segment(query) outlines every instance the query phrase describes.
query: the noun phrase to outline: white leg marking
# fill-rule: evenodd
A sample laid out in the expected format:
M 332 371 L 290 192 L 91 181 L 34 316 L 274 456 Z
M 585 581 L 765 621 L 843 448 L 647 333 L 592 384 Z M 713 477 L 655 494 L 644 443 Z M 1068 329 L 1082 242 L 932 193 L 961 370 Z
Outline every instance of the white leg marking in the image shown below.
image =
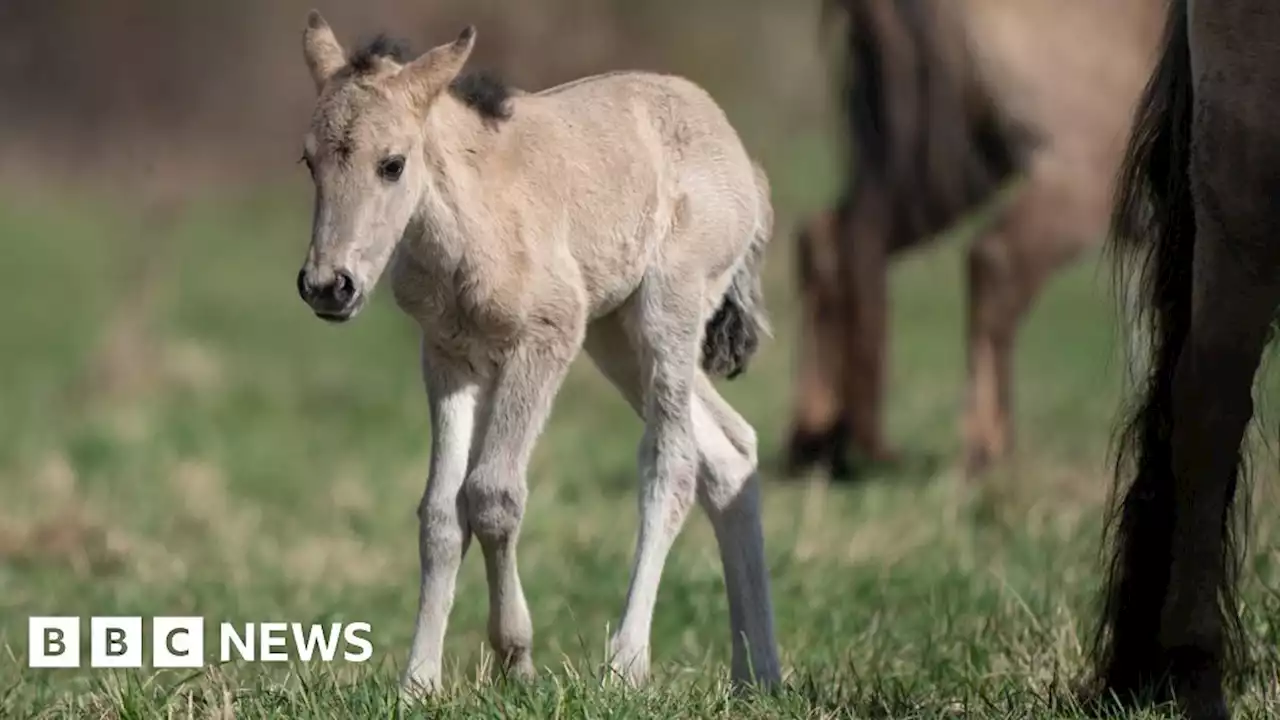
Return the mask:
M 443 643 L 448 617 L 454 598 L 457 572 L 470 541 L 470 530 L 460 507 L 460 491 L 467 473 L 480 391 L 478 383 L 458 369 L 429 359 L 424 348 L 422 370 L 431 408 L 432 426 L 432 443 L 429 480 L 418 510 L 420 522 L 419 545 L 421 569 L 420 598 L 411 647 L 401 686 L 408 696 L 437 689 L 440 682 Z

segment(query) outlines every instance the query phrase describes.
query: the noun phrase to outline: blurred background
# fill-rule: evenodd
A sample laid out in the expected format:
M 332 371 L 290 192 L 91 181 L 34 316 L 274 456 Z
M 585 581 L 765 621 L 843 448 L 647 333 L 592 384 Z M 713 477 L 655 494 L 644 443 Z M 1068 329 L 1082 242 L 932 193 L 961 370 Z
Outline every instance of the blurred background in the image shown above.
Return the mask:
M 965 484 L 956 470 L 963 377 L 963 227 L 953 238 L 894 266 L 888 432 L 919 463 L 848 487 L 781 479 L 775 471 L 790 409 L 796 314 L 790 235 L 799 218 L 830 203 L 838 189 L 839 138 L 816 0 L 273 0 L 3 0 L 0 9 L 0 590 L 0 691 L 0 717 L 68 707 L 117 718 L 131 701 L 147 714 L 172 701 L 162 680 L 25 670 L 27 615 L 202 615 L 213 621 L 371 621 L 377 666 L 336 670 L 332 703 L 356 703 L 392 688 L 408 642 L 417 595 L 416 507 L 426 476 L 429 436 L 414 330 L 382 292 L 357 322 L 336 328 L 316 320 L 297 296 L 293 280 L 308 244 L 312 190 L 298 155 L 314 96 L 300 50 L 305 10 L 317 5 L 348 48 L 382 30 L 406 38 L 420 51 L 452 38 L 468 22 L 480 30 L 472 66 L 497 70 L 514 85 L 531 91 L 606 69 L 641 68 L 684 74 L 715 94 L 773 180 L 778 217 L 765 291 L 778 331 L 745 377 L 724 391 L 760 431 L 767 530 L 782 655 L 800 697 L 760 716 L 813 715 L 840 705 L 901 718 L 906 710 L 999 695 L 1017 707 L 1079 670 L 1091 614 L 1110 428 L 1119 404 L 1123 365 L 1107 275 L 1090 255 L 1054 281 L 1020 335 L 1017 371 L 1017 459 L 980 484 Z M 625 593 L 636 523 L 635 455 L 640 424 L 585 360 L 574 368 L 534 459 L 520 561 L 535 625 L 535 662 L 570 684 L 595 672 Z M 653 634 L 658 688 L 723 687 L 728 659 L 728 624 L 718 558 L 708 524 L 695 513 L 667 564 Z M 463 691 L 484 674 L 486 597 L 480 559 L 467 558 L 446 646 L 450 677 Z M 211 670 L 184 687 L 216 705 L 226 688 L 284 687 L 287 709 L 301 672 L 247 665 Z M 1270 520 L 1262 518 L 1258 568 L 1271 577 Z M 674 703 L 627 706 L 638 716 L 671 716 Z M 477 682 L 464 707 L 485 708 L 486 685 Z M 511 702 L 536 717 L 537 692 Z
M 794 123 L 812 118 L 824 95 L 814 64 L 812 42 L 817 26 L 816 2 L 791 7 L 764 0 L 745 0 L 732 6 L 706 0 L 633 3 L 605 0 L 556 0 L 532 3 L 479 0 L 328 2 L 306 0 L 201 2 L 154 0 L 10 0 L 0 10 L 4 53 L 0 58 L 0 88 L 6 103 L 1 121 L 4 165 L 11 172 L 34 161 L 47 174 L 56 169 L 82 179 L 127 171 L 144 172 L 164 161 L 182 168 L 186 182 L 215 177 L 236 182 L 287 178 L 313 97 L 299 50 L 302 18 L 309 7 L 319 7 L 349 46 L 382 31 L 408 40 L 418 52 L 452 38 L 463 25 L 474 22 L 482 33 L 472 64 L 498 70 L 515 86 L 536 89 L 607 69 L 630 67 L 683 72 L 709 87 L 727 103 L 771 109 L 768 122 Z

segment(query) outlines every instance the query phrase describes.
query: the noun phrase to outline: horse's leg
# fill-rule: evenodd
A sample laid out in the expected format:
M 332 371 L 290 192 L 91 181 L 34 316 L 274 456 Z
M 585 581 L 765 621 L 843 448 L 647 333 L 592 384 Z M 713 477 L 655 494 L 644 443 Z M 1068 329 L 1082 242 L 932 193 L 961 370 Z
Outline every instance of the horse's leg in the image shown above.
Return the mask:
M 842 335 L 845 351 L 844 409 L 848 419 L 848 436 L 854 449 L 865 459 L 875 462 L 890 460 L 894 455 L 887 446 L 883 434 L 883 398 L 885 393 L 887 349 L 889 233 L 893 230 L 887 206 L 880 191 L 867 189 L 852 206 L 837 243 L 840 270 L 844 287 L 842 314 L 845 325 Z
M 1021 309 L 1017 276 L 1010 255 L 1011 231 L 1003 223 L 978 239 L 968 253 L 968 307 L 967 340 L 968 380 L 965 416 L 963 426 L 965 446 L 965 470 L 970 475 L 979 473 L 1005 452 L 1010 442 L 1006 412 L 1011 402 L 1011 362 L 1013 337 Z
M 697 373 L 694 403 L 694 428 L 699 450 L 698 495 L 715 528 L 724 568 L 733 638 L 732 678 L 739 683 L 753 679 L 767 685 L 780 679 L 759 508 L 759 480 L 756 468 L 756 435 L 750 424 L 722 399 L 705 373 Z M 635 353 L 616 316 L 599 320 L 589 330 L 585 347 L 597 366 L 625 397 L 639 415 L 643 416 L 643 389 Z
M 418 509 L 420 525 L 419 544 L 421 572 L 420 595 L 411 648 L 402 683 L 407 695 L 434 690 L 440 682 L 443 641 L 454 596 L 457 572 L 470 540 L 470 529 L 461 506 L 460 490 L 467 475 L 481 388 L 470 374 L 442 360 L 430 358 L 424 343 L 422 358 L 422 373 L 429 398 L 432 432 L 432 440 L 429 479 Z
M 508 351 L 497 370 L 475 464 L 463 487 L 470 526 L 481 546 L 484 555 L 489 594 L 489 639 L 505 673 L 526 680 L 535 674 L 531 655 L 532 623 L 518 573 L 516 551 L 527 495 L 526 475 L 533 448 L 551 410 L 553 400 L 581 341 L 582 330 L 572 331 L 574 320 L 566 318 L 565 322 L 546 326 L 566 329 L 563 334 L 548 330 L 539 337 L 522 343 Z
M 1243 80 L 1229 90 L 1207 88 L 1194 132 L 1191 168 L 1197 203 L 1190 330 L 1173 375 L 1171 453 L 1174 493 L 1168 591 L 1161 614 L 1160 644 L 1170 656 L 1178 700 L 1192 717 L 1216 717 L 1216 708 L 1222 707 L 1221 664 L 1227 651 L 1223 638 L 1235 639 L 1239 624 L 1235 603 L 1234 550 L 1230 545 L 1231 504 L 1235 493 L 1241 442 L 1253 413 L 1252 386 L 1280 299 L 1280 215 L 1273 206 L 1280 186 L 1275 172 L 1280 156 L 1280 138 L 1265 111 L 1242 99 L 1267 90 Z M 1253 37 L 1270 39 L 1271 35 L 1257 32 Z M 1274 87 L 1276 72 L 1266 75 Z
M 1196 3 L 1197 37 L 1207 43 L 1196 56 L 1202 65 L 1192 74 L 1186 27 L 1178 25 L 1155 76 L 1158 82 L 1140 117 L 1140 134 L 1129 159 L 1155 190 L 1156 221 L 1151 228 L 1146 303 L 1155 317 L 1150 385 L 1128 433 L 1136 458 L 1136 475 L 1118 508 L 1115 551 L 1108 580 L 1100 674 L 1105 689 L 1122 697 L 1174 694 L 1186 715 L 1196 720 L 1228 718 L 1222 679 L 1228 661 L 1241 656 L 1233 514 L 1243 436 L 1253 413 L 1252 385 L 1280 297 L 1280 216 L 1275 209 L 1280 142 L 1267 106 L 1251 99 L 1275 97 L 1280 85 L 1274 62 L 1265 62 L 1280 12 L 1270 5 Z M 1120 201 L 1125 214 L 1148 214 L 1148 197 L 1136 190 Z M 1233 28 L 1231 42 L 1216 36 L 1224 27 Z M 1233 60 L 1257 72 L 1235 72 Z M 1194 103 L 1187 95 L 1194 77 Z
M 1082 208 L 1081 193 L 1068 186 L 1054 185 L 1035 175 L 994 227 L 976 240 L 968 256 L 968 383 L 964 427 L 966 473 L 976 475 L 1007 454 L 1013 445 L 1012 412 L 1013 358 L 1016 333 L 1019 324 L 1053 274 L 1089 247 L 1101 241 L 1106 223 L 1100 205 Z M 1080 217 L 1097 217 L 1097 223 L 1081 222 Z
M 1224 611 L 1228 622 L 1235 622 L 1235 596 L 1226 562 L 1232 561 L 1231 549 L 1226 545 L 1242 440 L 1253 411 L 1251 389 L 1280 296 L 1275 251 L 1263 262 L 1238 249 L 1265 247 L 1280 235 L 1280 218 L 1273 219 L 1266 233 L 1225 232 L 1231 221 L 1216 227 L 1213 218 L 1198 223 L 1191 330 L 1178 361 L 1172 387 L 1173 419 L 1171 446 L 1174 493 L 1168 591 L 1162 608 L 1159 643 L 1168 656 L 1178 698 L 1193 717 L 1215 717 L 1212 709 L 1222 705 L 1221 668 L 1224 652 Z M 1271 196 L 1255 198 L 1263 206 L 1272 202 Z
M 1150 381 L 1127 433 L 1126 447 L 1135 456 L 1136 474 L 1116 512 L 1115 537 L 1097 656 L 1102 689 L 1123 699 L 1175 695 L 1184 713 L 1195 720 L 1227 718 L 1222 673 L 1243 654 L 1238 602 L 1238 555 L 1231 511 L 1238 484 L 1241 444 L 1253 411 L 1252 384 L 1280 298 L 1280 216 L 1273 205 L 1279 189 L 1280 141 L 1270 105 L 1259 98 L 1276 98 L 1280 84 L 1274 40 L 1280 12 L 1272 3 L 1253 2 L 1173 4 L 1166 46 L 1140 108 L 1123 176 L 1130 179 L 1118 199 L 1122 249 L 1141 249 L 1146 309 L 1153 315 Z
M 620 624 L 610 642 L 610 660 L 612 669 L 635 685 L 647 680 L 650 630 L 662 570 L 671 545 L 681 529 L 695 498 L 698 464 L 698 452 L 693 424 L 692 405 L 704 303 L 701 279 L 684 277 L 674 278 L 653 270 L 642 282 L 635 299 L 622 312 L 639 355 L 645 429 L 638 454 L 641 480 L 639 505 L 640 523 L 630 584 Z
M 798 343 L 795 408 L 787 449 L 786 472 L 797 476 L 819 462 L 838 464 L 846 441 L 843 412 L 844 343 L 840 318 L 841 289 L 836 264 L 837 225 L 836 212 L 832 210 L 821 213 L 800 230 L 796 238 L 796 257 L 801 313 L 801 322 Z
M 1253 195 L 1223 181 L 1224 191 L 1250 198 L 1227 200 L 1213 190 L 1207 206 L 1240 209 L 1198 215 L 1190 330 L 1178 358 L 1170 392 L 1172 427 L 1166 457 L 1152 457 L 1144 446 L 1139 468 L 1171 468 L 1171 487 L 1159 492 L 1169 503 L 1140 505 L 1138 498 L 1125 498 L 1139 511 L 1168 512 L 1168 550 L 1164 558 L 1133 558 L 1131 562 L 1167 562 L 1167 585 L 1161 606 L 1146 610 L 1159 613 L 1159 631 L 1146 676 L 1146 683 L 1173 681 L 1172 689 L 1190 718 L 1226 718 L 1222 684 L 1223 663 L 1228 651 L 1224 640 L 1238 630 L 1230 526 L 1242 439 L 1253 412 L 1252 385 L 1280 296 L 1280 256 L 1274 243 L 1280 232 L 1280 219 L 1269 214 L 1270 193 Z M 1128 601 L 1157 600 L 1162 596 L 1136 587 Z M 1127 627 L 1116 627 L 1117 638 L 1126 636 Z M 1128 652 L 1117 640 L 1117 656 Z M 1132 672 L 1116 665 L 1112 673 Z

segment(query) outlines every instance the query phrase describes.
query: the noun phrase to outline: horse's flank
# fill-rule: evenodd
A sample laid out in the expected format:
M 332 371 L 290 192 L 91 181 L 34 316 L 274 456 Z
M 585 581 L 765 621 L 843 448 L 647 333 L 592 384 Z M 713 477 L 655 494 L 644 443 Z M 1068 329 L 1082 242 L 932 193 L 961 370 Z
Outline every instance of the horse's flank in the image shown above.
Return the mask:
M 1001 107 L 1027 124 L 1054 146 L 1052 155 L 1088 165 L 1074 172 L 1092 177 L 1114 175 L 1124 148 L 1135 103 L 1154 63 L 1163 23 L 1164 3 L 1151 0 L 1076 0 L 1066 3 L 1055 0 L 966 0 L 961 15 L 974 41 L 971 46 L 980 73 Z M 1100 189 L 1106 194 L 1111 186 Z
M 790 464 L 797 471 L 821 455 L 840 455 L 846 434 L 857 455 L 876 461 L 895 457 L 882 433 L 882 392 L 886 351 L 887 265 L 892 255 L 940 236 L 975 209 L 985 209 L 968 257 L 968 387 L 964 424 L 966 467 L 974 473 L 1007 455 L 1012 447 L 1012 363 L 1017 327 L 1049 278 L 1062 266 L 1105 237 L 1111 193 L 1133 107 L 1152 64 L 1162 19 L 1161 0 L 826 0 L 848 18 L 842 92 L 850 150 L 845 193 L 836 209 L 807 223 L 797 237 L 810 255 L 826 242 L 842 267 L 838 287 L 803 288 L 808 331 L 829 337 L 803 340 L 806 346 L 842 355 L 831 361 L 802 361 Z M 842 397 L 836 404 L 811 400 L 824 393 Z

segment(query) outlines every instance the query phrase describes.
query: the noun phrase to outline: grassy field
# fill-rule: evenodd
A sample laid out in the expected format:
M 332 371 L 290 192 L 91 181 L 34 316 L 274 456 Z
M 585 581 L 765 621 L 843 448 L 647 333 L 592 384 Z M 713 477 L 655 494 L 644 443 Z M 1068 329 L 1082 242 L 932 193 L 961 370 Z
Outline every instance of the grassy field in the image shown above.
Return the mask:
M 88 200 L 48 199 L 10 190 L 0 204 L 0 286 L 7 290 L 0 359 L 0 717 L 389 717 L 395 712 L 395 680 L 410 634 L 417 593 L 416 506 L 426 475 L 429 435 L 412 329 L 383 294 L 357 323 L 335 328 L 313 318 L 296 296 L 293 279 L 306 243 L 309 195 L 299 182 L 264 199 L 225 199 L 191 206 L 173 228 L 139 227 L 129 214 Z M 783 481 L 773 472 L 789 410 L 794 308 L 786 233 L 780 233 L 771 262 L 769 293 L 779 333 L 747 375 L 724 390 L 760 430 L 765 471 L 767 544 L 787 687 L 772 697 L 734 697 L 727 688 L 728 620 L 717 555 L 706 520 L 695 514 L 667 564 L 653 631 L 654 683 L 640 693 L 600 686 L 604 643 L 623 601 L 636 523 L 634 459 L 640 425 L 589 364 L 581 361 L 565 387 L 533 463 L 520 562 L 534 621 L 539 683 L 519 687 L 489 680 L 485 643 L 486 594 L 479 552 L 465 562 L 446 646 L 449 692 L 411 713 L 419 717 L 887 717 L 1073 717 L 1069 683 L 1080 673 L 1092 620 L 1109 429 L 1118 403 L 1122 365 L 1106 275 L 1091 256 L 1055 282 L 1026 325 L 1017 356 L 1019 458 L 979 487 L 965 485 L 956 470 L 963 363 L 962 244 L 904 260 L 894 273 L 890 428 L 915 468 L 848 486 Z M 199 615 L 217 621 L 371 622 L 375 653 L 369 664 L 229 664 L 195 672 L 26 669 L 26 617 L 56 615 Z M 1262 492 L 1246 600 L 1258 665 L 1236 707 L 1259 718 L 1278 711 L 1276 513 Z M 784 228 L 822 194 L 801 182 L 805 159 L 774 169 Z

